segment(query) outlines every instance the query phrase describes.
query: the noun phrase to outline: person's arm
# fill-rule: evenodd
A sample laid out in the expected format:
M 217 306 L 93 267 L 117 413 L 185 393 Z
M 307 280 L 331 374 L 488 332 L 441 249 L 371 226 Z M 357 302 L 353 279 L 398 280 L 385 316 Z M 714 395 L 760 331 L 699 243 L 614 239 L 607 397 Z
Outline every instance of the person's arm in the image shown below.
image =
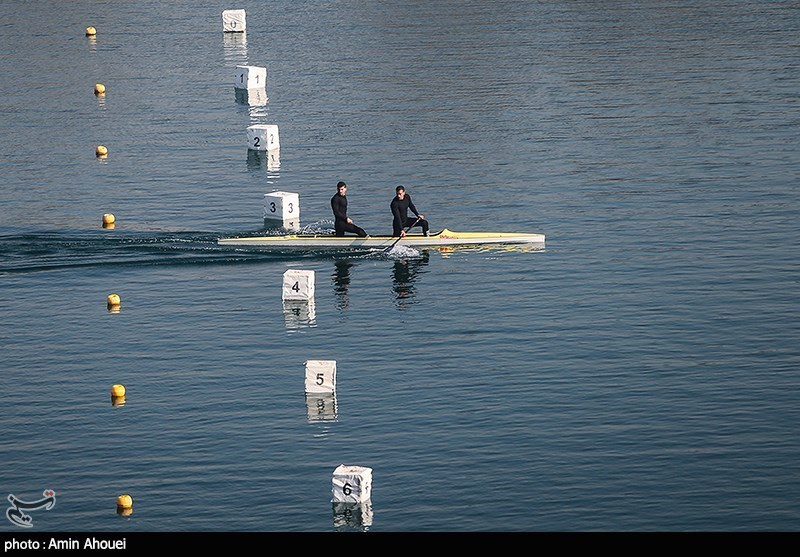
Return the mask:
M 412 200 L 410 195 L 407 194 L 406 196 L 408 199 L 409 205 L 409 209 L 420 219 L 424 219 L 424 215 L 420 214 L 414 204 Z

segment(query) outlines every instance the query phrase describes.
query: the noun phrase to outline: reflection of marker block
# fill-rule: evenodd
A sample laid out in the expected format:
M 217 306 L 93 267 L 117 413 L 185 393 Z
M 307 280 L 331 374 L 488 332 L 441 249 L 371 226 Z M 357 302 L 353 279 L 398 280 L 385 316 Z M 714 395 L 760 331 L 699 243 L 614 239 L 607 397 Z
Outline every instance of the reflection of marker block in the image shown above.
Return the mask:
M 307 360 L 305 364 L 305 393 L 334 393 L 336 388 L 336 360 Z
M 332 493 L 333 497 L 332 502 L 351 503 L 361 503 L 369 501 L 371 497 L 372 475 L 372 469 L 367 467 L 357 466 L 347 466 L 342 464 L 334 470 L 332 481 Z
M 261 89 L 266 87 L 267 73 L 267 69 L 264 67 L 241 65 L 237 65 L 235 71 L 234 87 L 240 89 Z
M 296 193 L 281 191 L 275 191 L 264 195 L 264 219 L 284 221 L 295 219 L 299 221 L 300 216 L 299 195 Z
M 315 272 L 312 270 L 301 270 L 289 269 L 283 275 L 282 300 L 310 300 L 314 298 L 315 292 Z
M 259 107 L 266 106 L 268 101 L 266 90 L 263 88 L 251 89 L 243 89 L 235 88 L 234 90 L 236 103 L 242 105 L 247 105 L 251 107 Z
M 373 521 L 372 504 L 370 500 L 364 503 L 332 503 L 333 511 L 333 525 L 337 528 L 359 528 L 371 526 Z
M 278 125 L 259 124 L 247 127 L 248 145 L 249 149 L 260 151 L 268 151 L 280 148 Z
M 275 149 L 267 152 L 267 159 L 266 163 L 268 171 L 276 171 L 280 169 L 280 149 Z M 299 217 L 299 215 L 296 216 Z
M 222 12 L 223 28 L 223 32 L 242 32 L 246 31 L 246 12 L 242 8 L 237 10 L 225 10 Z
M 321 422 L 334 422 L 337 420 L 338 412 L 337 402 L 335 393 L 306 393 L 307 417 L 308 423 Z
M 270 229 L 280 231 L 281 233 L 296 232 L 300 231 L 299 219 L 275 220 L 277 219 L 264 219 L 264 225 L 265 229 Z
M 305 327 L 312 327 L 316 326 L 315 302 L 312 298 L 311 300 L 283 300 L 283 307 L 285 322 L 286 329 L 293 329 Z

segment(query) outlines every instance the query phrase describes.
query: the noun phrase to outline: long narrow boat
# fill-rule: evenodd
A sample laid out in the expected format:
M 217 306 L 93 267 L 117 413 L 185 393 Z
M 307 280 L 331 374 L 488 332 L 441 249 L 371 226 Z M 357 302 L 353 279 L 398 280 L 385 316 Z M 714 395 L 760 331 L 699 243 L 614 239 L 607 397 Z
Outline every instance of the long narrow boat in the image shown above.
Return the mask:
M 299 233 L 286 235 L 222 238 L 218 240 L 218 245 L 244 247 L 263 248 L 279 250 L 290 249 L 361 249 L 368 248 L 385 249 L 391 247 L 399 238 L 390 236 L 372 236 L 361 238 L 352 235 L 340 237 L 329 234 L 305 234 Z M 441 232 L 427 236 L 419 234 L 408 234 L 399 241 L 404 245 L 419 248 L 476 245 L 505 244 L 534 244 L 544 246 L 545 234 L 531 233 L 465 232 L 455 232 L 445 228 Z

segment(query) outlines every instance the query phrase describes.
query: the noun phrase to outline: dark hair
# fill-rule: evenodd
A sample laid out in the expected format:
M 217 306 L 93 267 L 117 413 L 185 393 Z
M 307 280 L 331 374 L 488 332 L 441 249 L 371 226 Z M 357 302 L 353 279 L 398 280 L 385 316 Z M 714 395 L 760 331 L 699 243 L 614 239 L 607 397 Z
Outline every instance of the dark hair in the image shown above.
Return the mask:
M 342 187 L 346 187 L 346 183 L 342 181 L 339 181 L 337 184 L 337 190 Z
M 405 190 L 404 186 L 401 185 L 396 187 L 396 192 L 405 191 Z

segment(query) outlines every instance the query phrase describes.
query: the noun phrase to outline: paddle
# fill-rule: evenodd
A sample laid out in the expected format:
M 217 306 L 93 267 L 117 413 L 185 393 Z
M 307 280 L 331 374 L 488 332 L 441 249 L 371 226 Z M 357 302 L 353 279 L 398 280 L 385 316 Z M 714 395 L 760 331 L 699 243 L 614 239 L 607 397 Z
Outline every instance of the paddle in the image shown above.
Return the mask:
M 397 243 L 401 240 L 403 236 L 401 234 L 389 247 L 384 250 L 384 253 L 387 253 L 391 251 Z M 409 226 L 404 230 L 407 231 L 409 230 L 418 223 L 421 219 L 421 217 L 417 217 L 413 224 Z

